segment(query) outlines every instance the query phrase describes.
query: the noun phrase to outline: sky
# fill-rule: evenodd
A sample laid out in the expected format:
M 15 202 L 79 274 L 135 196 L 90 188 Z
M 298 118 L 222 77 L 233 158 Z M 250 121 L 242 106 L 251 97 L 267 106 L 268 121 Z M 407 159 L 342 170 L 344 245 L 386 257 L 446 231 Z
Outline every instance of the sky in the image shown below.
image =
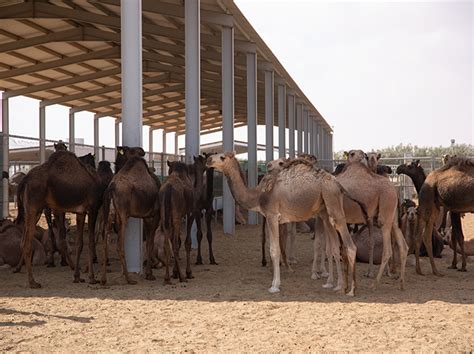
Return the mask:
M 283 0 L 234 0 L 241 10 L 313 104 L 334 129 L 334 151 L 359 148 L 369 151 L 401 143 L 432 146 L 448 146 L 453 138 L 458 143 L 474 144 L 473 99 L 473 25 L 474 10 L 472 2 L 441 1 L 431 2 L 384 2 L 380 1 L 358 2 Z M 38 101 L 21 97 L 10 100 L 10 128 L 12 134 L 38 137 Z M 68 108 L 60 106 L 47 107 L 46 137 L 50 139 L 65 139 L 68 134 Z M 93 117 L 91 113 L 80 113 L 76 121 L 76 137 L 83 137 L 90 145 L 93 141 Z M 100 145 L 113 146 L 114 119 L 104 117 L 100 122 L 100 130 L 111 134 L 101 134 Z M 246 140 L 246 128 L 238 128 L 235 132 L 235 140 Z M 220 139 L 220 133 L 202 136 L 202 143 Z M 161 152 L 161 135 L 159 131 L 155 135 L 154 149 Z M 144 127 L 143 146 L 148 148 L 148 128 Z M 264 128 L 258 127 L 259 143 L 264 143 Z M 168 138 L 168 151 L 174 150 L 174 139 Z M 184 146 L 184 136 L 181 136 L 179 146 Z M 274 139 L 278 142 L 277 132 Z

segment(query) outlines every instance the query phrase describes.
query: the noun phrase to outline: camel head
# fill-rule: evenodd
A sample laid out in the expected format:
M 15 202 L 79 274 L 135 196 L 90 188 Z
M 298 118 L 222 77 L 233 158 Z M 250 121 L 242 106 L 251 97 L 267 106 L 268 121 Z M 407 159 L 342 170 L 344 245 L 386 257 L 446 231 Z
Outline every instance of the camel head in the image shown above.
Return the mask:
M 458 157 L 456 156 L 458 155 L 454 155 L 452 156 L 448 154 L 446 154 L 442 156 L 442 159 L 443 165 L 446 165 L 450 159 Z
M 284 166 L 287 161 L 288 163 L 288 159 L 284 158 L 280 158 L 275 160 L 274 160 L 267 163 L 267 172 L 277 171 L 281 170 Z
M 170 175 L 173 173 L 180 175 L 188 174 L 188 166 L 184 163 L 180 161 L 173 161 L 167 160 L 167 164 L 169 168 L 168 173 Z
M 54 147 L 55 151 L 66 151 L 68 150 L 66 145 L 63 141 L 59 140 L 58 143 L 54 143 Z
M 115 171 L 116 173 L 124 166 L 128 159 L 129 159 L 136 156 L 140 157 L 144 157 L 145 155 L 145 151 L 140 147 L 139 147 L 117 146 L 117 153 L 115 163 Z
M 87 154 L 79 157 L 78 158 L 84 165 L 89 166 L 95 169 L 95 156 L 90 153 Z
M 416 160 L 411 161 L 413 162 L 403 164 L 398 166 L 396 172 L 398 174 L 414 175 L 415 174 L 421 170 L 422 171 L 424 170 L 423 169 L 420 164 L 420 160 L 418 159 Z
M 348 152 L 344 152 L 344 156 L 346 156 L 348 163 L 356 162 L 360 162 L 366 165 L 367 165 L 367 161 L 368 157 L 366 153 L 365 153 L 361 150 L 351 150 Z
M 193 156 L 194 162 L 194 164 L 196 168 L 202 170 L 203 172 L 207 169 L 206 162 L 207 158 L 203 155 Z
M 416 207 L 410 207 L 407 209 L 408 221 L 412 223 L 417 221 L 417 211 Z
M 377 171 L 377 168 L 380 157 L 381 159 L 381 154 L 379 153 L 371 152 L 366 154 L 367 158 L 368 167 L 375 172 Z
M 206 163 L 207 167 L 212 167 L 222 172 L 226 172 L 224 171 L 229 170 L 235 166 L 236 161 L 235 154 L 234 152 L 225 152 L 227 153 L 213 155 L 209 157 L 208 158 Z

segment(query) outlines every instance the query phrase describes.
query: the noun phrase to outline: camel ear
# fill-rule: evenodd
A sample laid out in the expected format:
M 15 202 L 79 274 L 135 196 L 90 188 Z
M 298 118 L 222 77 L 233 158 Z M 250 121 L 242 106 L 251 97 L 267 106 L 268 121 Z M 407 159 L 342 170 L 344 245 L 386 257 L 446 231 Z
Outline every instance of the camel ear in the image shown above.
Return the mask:
M 229 152 L 225 154 L 227 156 L 231 158 L 235 157 L 235 151 L 231 151 L 233 152 Z
M 170 162 L 171 161 L 167 160 L 167 166 L 170 167 Z

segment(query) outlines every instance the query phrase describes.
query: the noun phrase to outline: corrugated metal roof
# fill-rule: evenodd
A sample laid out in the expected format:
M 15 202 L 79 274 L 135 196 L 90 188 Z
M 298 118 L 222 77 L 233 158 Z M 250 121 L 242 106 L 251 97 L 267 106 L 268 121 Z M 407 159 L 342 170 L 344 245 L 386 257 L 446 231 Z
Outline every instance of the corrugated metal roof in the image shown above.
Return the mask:
M 121 112 L 120 61 L 120 0 L 88 1 L 84 0 L 44 1 L 27 1 L 5 0 L 0 2 L 0 89 L 5 91 L 8 97 L 22 95 L 42 100 L 44 105 L 59 104 L 71 107 L 76 111 L 87 110 L 103 116 L 111 116 L 120 119 Z M 182 134 L 185 129 L 184 98 L 184 8 L 182 0 L 143 0 L 143 123 L 154 128 Z M 220 26 L 213 20 L 216 16 L 225 21 L 232 15 L 236 43 L 251 42 L 256 44 L 259 64 L 270 64 L 276 73 L 310 108 L 311 114 L 320 120 L 328 131 L 332 130 L 236 6 L 232 0 L 201 0 L 201 128 L 202 132 L 218 130 L 222 128 L 221 103 L 221 51 Z M 246 125 L 246 57 L 236 44 L 235 55 L 235 126 Z M 264 94 L 263 71 L 258 71 L 258 124 L 264 124 Z

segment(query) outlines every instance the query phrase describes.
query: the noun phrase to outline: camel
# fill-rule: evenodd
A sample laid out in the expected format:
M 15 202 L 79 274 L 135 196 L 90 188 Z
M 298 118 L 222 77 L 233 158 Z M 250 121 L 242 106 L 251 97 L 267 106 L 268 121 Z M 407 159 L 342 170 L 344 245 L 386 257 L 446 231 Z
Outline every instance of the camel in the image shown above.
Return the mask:
M 369 235 L 371 235 L 371 227 L 374 220 L 381 229 L 383 236 L 383 250 L 382 259 L 374 285 L 374 289 L 380 281 L 381 277 L 389 259 L 392 255 L 391 235 L 393 235 L 400 252 L 400 288 L 403 289 L 405 281 L 405 268 L 408 248 L 398 224 L 398 217 L 397 213 L 398 199 L 396 189 L 388 179 L 373 172 L 367 165 L 367 156 L 362 150 L 352 150 L 348 152 L 348 161 L 342 172 L 336 176 L 336 179 L 347 192 L 355 199 L 367 206 L 368 219 L 361 212 L 360 207 L 348 198 L 344 198 L 344 212 L 348 223 L 355 224 L 367 224 L 369 229 Z M 369 236 L 369 269 L 367 275 L 372 276 L 373 256 L 373 238 Z
M 225 175 L 232 193 L 237 203 L 246 209 L 259 212 L 267 219 L 266 229 L 270 242 L 270 252 L 273 265 L 273 280 L 268 292 L 275 293 L 280 291 L 280 254 L 278 225 L 290 222 L 303 221 L 313 217 L 318 213 L 328 215 L 322 219 L 331 219 L 341 236 L 347 254 L 348 268 L 347 295 L 354 296 L 355 286 L 355 261 L 356 249 L 348 231 L 342 205 L 342 200 L 344 192 L 333 176 L 321 169 L 317 169 L 310 163 L 301 159 L 292 161 L 277 173 L 267 174 L 256 188 L 247 188 L 241 176 L 239 163 L 232 152 L 210 156 L 207 161 L 207 166 L 216 168 Z M 336 231 L 329 236 L 337 238 Z
M 30 288 L 38 288 L 42 286 L 34 280 L 31 267 L 31 245 L 36 225 L 44 208 L 52 209 L 59 213 L 72 212 L 77 214 L 76 264 L 74 275 L 74 282 L 81 282 L 80 276 L 79 261 L 83 246 L 83 232 L 86 213 L 89 221 L 89 283 L 96 283 L 93 268 L 94 229 L 97 213 L 102 201 L 97 173 L 91 168 L 85 165 L 72 153 L 68 151 L 58 151 L 53 153 L 45 163 L 32 169 L 27 175 L 18 191 L 22 205 L 19 205 L 17 222 L 24 225 L 24 244 L 23 253 L 28 274 Z
M 381 154 L 379 153 L 371 152 L 366 154 L 367 162 L 368 167 L 375 173 L 377 173 L 377 169 L 378 163 L 381 157 Z
M 440 212 L 440 207 L 443 206 L 448 210 L 452 212 L 451 219 L 453 227 L 452 248 L 457 249 L 456 243 L 458 240 L 462 255 L 462 265 L 460 271 L 466 271 L 466 256 L 464 250 L 464 238 L 461 230 L 461 217 L 460 213 L 474 212 L 474 159 L 462 158 L 457 157 L 455 158 L 450 158 L 445 165 L 429 174 L 423 184 L 419 194 L 419 218 L 417 230 L 418 236 L 417 241 L 418 245 L 421 241 L 419 236 L 423 234 L 423 240 L 429 256 L 432 270 L 435 275 L 440 275 L 436 268 L 433 258 L 432 243 L 431 237 L 436 218 Z M 457 252 L 454 252 L 451 268 L 457 269 Z M 417 272 L 422 274 L 417 256 Z M 417 246 L 414 252 L 419 252 Z
M 213 252 L 212 243 L 213 239 L 211 221 L 212 223 L 213 205 L 213 201 L 214 197 L 213 192 L 214 170 L 213 168 L 207 168 L 205 164 L 207 159 L 212 154 L 204 154 L 204 156 L 199 155 L 196 159 L 193 165 L 188 166 L 191 178 L 194 179 L 193 186 L 194 191 L 193 195 L 194 207 L 194 220 L 196 221 L 197 231 L 198 251 L 196 261 L 196 265 L 202 265 L 201 244 L 203 237 L 201 221 L 202 214 L 202 210 L 205 210 L 206 231 L 206 235 L 208 243 L 209 253 L 209 264 L 217 265 Z M 196 172 L 200 173 L 205 171 L 205 179 L 202 175 L 198 176 Z
M 107 281 L 106 269 L 108 256 L 108 242 L 105 232 L 111 228 L 109 214 L 112 205 L 115 213 L 115 219 L 118 229 L 118 252 L 121 263 L 122 273 L 128 284 L 137 284 L 130 277 L 127 268 L 124 246 L 125 240 L 125 228 L 130 217 L 143 218 L 143 231 L 146 243 L 147 260 L 145 270 L 145 280 L 155 280 L 151 270 L 154 236 L 159 220 L 159 209 L 158 198 L 159 188 L 156 181 L 149 172 L 147 163 L 143 157 L 145 153 L 141 147 L 117 147 L 116 172 L 119 165 L 118 171 L 112 179 L 104 193 L 103 214 L 104 225 L 101 231 L 104 244 L 104 255 L 102 267 L 101 284 L 105 285 Z
M 190 265 L 190 261 L 191 239 L 190 234 L 192 223 L 191 221 L 194 210 L 193 191 L 193 184 L 189 175 L 189 170 L 187 165 L 178 161 L 171 162 L 167 161 L 169 168 L 169 175 L 159 192 L 159 200 L 161 217 L 160 228 L 160 232 L 164 235 L 165 255 L 165 273 L 164 284 L 171 284 L 169 272 L 170 250 L 172 250 L 174 258 L 174 263 L 173 276 L 179 278 L 180 282 L 186 281 L 181 272 L 179 264 L 179 255 L 181 224 L 183 217 L 187 217 L 187 226 L 185 244 L 187 258 L 186 275 L 188 279 L 193 277 Z M 194 175 L 198 176 L 199 172 Z

